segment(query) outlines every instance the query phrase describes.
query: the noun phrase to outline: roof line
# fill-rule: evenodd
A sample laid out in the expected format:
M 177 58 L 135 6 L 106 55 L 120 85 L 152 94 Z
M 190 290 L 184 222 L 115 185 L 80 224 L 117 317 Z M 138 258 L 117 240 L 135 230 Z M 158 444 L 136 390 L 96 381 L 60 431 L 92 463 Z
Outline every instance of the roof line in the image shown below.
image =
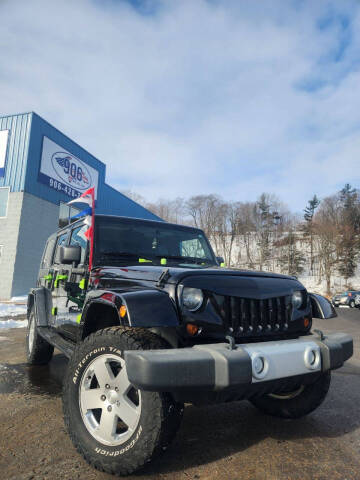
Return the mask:
M 71 142 L 78 146 L 80 149 L 84 151 L 93 158 L 104 166 L 106 171 L 106 164 L 93 155 L 93 154 L 83 147 L 78 143 L 71 138 L 66 134 L 65 134 L 56 127 L 41 116 L 35 112 L 33 110 L 32 114 L 37 116 L 38 117 L 45 123 L 52 127 L 55 130 L 65 137 Z

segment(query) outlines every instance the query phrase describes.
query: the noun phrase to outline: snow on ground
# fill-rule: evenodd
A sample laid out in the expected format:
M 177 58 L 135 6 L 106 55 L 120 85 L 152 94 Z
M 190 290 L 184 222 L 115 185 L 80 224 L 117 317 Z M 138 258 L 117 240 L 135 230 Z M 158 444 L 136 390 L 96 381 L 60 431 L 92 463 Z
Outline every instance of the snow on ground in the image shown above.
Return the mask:
M 23 304 L 27 304 L 28 295 L 26 294 L 24 295 L 12 297 L 10 301 L 8 302 L 10 303 Z
M 20 328 L 24 328 L 27 327 L 27 320 L 18 320 L 11 319 L 7 320 L 0 320 L 0 329 Z
M 26 304 L 5 303 L 0 303 L 0 318 L 3 317 L 15 317 L 21 315 L 26 315 Z
M 14 297 L 9 301 L 0 302 L 0 329 L 19 328 L 23 328 L 27 326 L 27 320 L 23 319 L 27 312 L 27 295 L 20 296 Z M 21 319 L 17 319 L 18 316 Z

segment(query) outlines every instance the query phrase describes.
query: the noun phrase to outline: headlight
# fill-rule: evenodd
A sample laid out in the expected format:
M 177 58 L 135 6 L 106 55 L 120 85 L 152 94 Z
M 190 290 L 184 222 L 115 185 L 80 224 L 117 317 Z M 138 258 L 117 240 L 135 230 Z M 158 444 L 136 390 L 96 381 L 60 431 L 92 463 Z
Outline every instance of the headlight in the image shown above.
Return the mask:
M 182 305 L 187 309 L 190 311 L 194 311 L 198 310 L 201 306 L 203 302 L 203 298 L 204 298 L 202 290 L 196 288 L 184 287 L 183 291 L 182 292 Z
M 292 303 L 294 307 L 294 308 L 299 309 L 303 305 L 304 299 L 303 292 L 301 291 L 294 291 L 292 297 Z

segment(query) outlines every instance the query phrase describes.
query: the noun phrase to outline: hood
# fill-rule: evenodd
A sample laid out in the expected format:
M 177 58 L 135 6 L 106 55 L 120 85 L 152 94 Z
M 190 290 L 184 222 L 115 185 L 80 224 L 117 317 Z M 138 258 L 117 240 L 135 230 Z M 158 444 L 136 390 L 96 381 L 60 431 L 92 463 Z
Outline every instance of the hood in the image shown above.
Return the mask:
M 231 283 L 231 279 L 234 280 L 234 277 L 250 277 L 268 279 L 286 280 L 298 283 L 295 278 L 290 276 L 267 272 L 248 270 L 241 270 L 229 268 L 227 269 L 221 267 L 199 268 L 191 268 L 169 267 L 169 276 L 166 283 L 175 284 L 180 283 L 186 278 L 188 282 L 192 277 L 205 280 L 206 276 L 209 282 L 220 282 L 226 279 L 227 284 Z M 93 275 L 100 279 L 122 279 L 157 282 L 162 273 L 168 267 L 147 265 L 135 265 L 137 266 L 122 267 L 110 266 L 98 267 L 93 270 Z

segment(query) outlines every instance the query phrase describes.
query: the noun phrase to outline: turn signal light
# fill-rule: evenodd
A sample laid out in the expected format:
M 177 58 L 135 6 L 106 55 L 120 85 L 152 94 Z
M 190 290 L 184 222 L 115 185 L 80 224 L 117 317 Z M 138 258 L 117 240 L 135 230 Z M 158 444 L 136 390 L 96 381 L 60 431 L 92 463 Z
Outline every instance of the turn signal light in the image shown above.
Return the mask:
M 125 305 L 122 305 L 119 310 L 119 313 L 121 318 L 125 317 L 126 313 L 127 313 L 127 309 Z
M 310 322 L 309 318 L 305 317 L 304 320 L 304 327 L 307 328 L 309 327 L 310 323 Z
M 188 334 L 193 336 L 197 334 L 199 330 L 199 327 L 193 324 L 188 323 L 186 326 L 186 329 Z

